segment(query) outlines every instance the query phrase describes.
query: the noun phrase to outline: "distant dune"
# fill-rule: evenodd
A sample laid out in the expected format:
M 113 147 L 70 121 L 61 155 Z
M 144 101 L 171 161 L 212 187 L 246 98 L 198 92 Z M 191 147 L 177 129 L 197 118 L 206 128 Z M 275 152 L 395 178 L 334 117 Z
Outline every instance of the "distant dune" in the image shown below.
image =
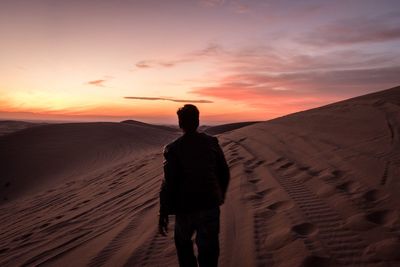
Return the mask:
M 24 129 L 29 128 L 35 126 L 43 125 L 45 123 L 36 123 L 20 121 L 2 120 L 0 120 L 0 136 L 1 136 Z
M 0 138 L 0 171 L 4 186 L 0 189 L 2 199 L 12 199 L 18 196 L 32 191 L 36 192 L 50 185 L 55 185 L 70 180 L 75 180 L 83 175 L 87 175 L 94 171 L 99 172 L 116 164 L 139 156 L 146 152 L 156 149 L 161 153 L 161 146 L 176 135 L 170 131 L 159 129 L 145 125 L 140 125 L 113 123 L 103 123 L 80 123 L 52 124 L 33 127 L 4 136 Z
M 121 121 L 121 123 L 129 124 L 133 125 L 144 126 L 159 129 L 168 131 L 173 132 L 180 132 L 181 130 L 177 127 L 161 125 L 151 124 L 146 123 L 138 121 L 132 120 L 124 120 L 126 121 Z
M 290 267 L 337 266 L 400 266 L 400 221 L 399 217 L 400 197 L 400 86 L 391 89 L 268 121 L 253 124 L 218 135 L 231 169 L 232 178 L 226 200 L 221 213 L 221 247 L 220 266 L 286 266 Z M 176 132 L 135 123 L 98 123 L 47 125 L 27 129 L 0 137 L 0 151 L 2 196 L 11 196 L 0 208 L 0 266 L 177 266 L 172 233 L 166 238 L 157 234 L 158 193 L 163 173 L 161 147 L 177 136 Z M 171 229 L 175 222 L 171 216 Z

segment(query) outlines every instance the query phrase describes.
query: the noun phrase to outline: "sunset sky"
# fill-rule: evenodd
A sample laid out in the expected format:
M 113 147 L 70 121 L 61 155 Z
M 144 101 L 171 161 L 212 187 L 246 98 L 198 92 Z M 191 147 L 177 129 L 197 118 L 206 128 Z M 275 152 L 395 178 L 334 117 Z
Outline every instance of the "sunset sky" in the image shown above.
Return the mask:
M 319 106 L 355 96 L 400 85 L 400 0 L 325 1 L 209 0 L 31 0 L 0 0 L 0 119 L 119 120 L 127 118 L 156 123 L 174 123 L 176 109 L 186 103 L 194 103 L 200 108 L 203 123 L 218 123 L 252 120 L 265 120 L 286 114 Z

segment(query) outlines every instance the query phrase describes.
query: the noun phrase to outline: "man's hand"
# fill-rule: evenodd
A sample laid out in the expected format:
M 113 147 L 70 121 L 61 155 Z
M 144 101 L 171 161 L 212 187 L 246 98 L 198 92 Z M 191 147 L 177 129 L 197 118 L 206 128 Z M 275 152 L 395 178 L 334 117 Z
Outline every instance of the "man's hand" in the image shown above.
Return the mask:
M 168 215 L 159 214 L 159 233 L 164 236 L 166 236 L 168 232 L 168 224 L 169 222 Z

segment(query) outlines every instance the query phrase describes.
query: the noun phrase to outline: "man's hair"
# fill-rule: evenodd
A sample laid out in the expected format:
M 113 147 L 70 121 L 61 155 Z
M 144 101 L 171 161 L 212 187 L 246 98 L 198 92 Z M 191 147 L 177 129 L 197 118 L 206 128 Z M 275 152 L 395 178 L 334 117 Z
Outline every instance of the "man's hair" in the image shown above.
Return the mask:
M 183 129 L 186 132 L 192 132 L 196 131 L 199 125 L 199 111 L 196 106 L 195 106 L 191 104 L 187 104 L 182 107 L 178 109 L 177 113 L 179 121 L 179 127 Z

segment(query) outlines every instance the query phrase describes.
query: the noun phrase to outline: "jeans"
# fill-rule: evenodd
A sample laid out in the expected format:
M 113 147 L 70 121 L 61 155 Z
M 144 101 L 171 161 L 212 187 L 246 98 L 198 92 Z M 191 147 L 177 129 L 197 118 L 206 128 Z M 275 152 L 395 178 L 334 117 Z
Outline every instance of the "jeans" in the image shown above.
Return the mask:
M 211 209 L 176 215 L 175 228 L 175 243 L 180 267 L 197 267 L 197 260 L 200 267 L 215 267 L 218 265 L 219 249 L 219 237 L 218 239 L 220 223 L 219 221 L 220 213 L 219 207 Z M 198 259 L 194 256 L 192 237 L 196 231 L 196 236 L 195 240 L 198 251 Z

